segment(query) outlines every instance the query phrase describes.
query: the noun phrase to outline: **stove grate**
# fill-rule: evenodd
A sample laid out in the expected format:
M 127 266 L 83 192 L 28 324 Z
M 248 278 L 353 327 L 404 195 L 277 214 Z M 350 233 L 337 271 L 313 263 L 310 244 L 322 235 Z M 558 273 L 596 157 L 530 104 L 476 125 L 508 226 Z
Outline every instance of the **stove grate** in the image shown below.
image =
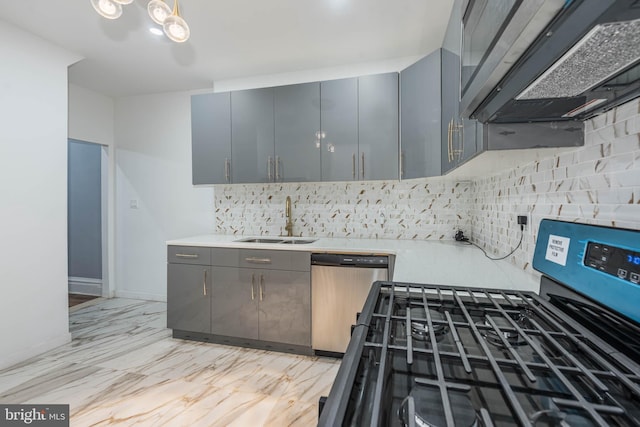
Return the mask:
M 418 373 L 412 376 L 412 384 L 437 389 L 446 425 L 454 426 L 456 416 L 450 397 L 453 392 L 470 393 L 476 386 L 499 391 L 518 426 L 533 426 L 542 418 L 565 417 L 567 412 L 589 420 L 592 425 L 610 426 L 611 415 L 625 417 L 625 409 L 611 389 L 618 393 L 620 387 L 636 401 L 640 401 L 640 374 L 633 368 L 624 372 L 610 360 L 611 355 L 600 353 L 579 325 L 565 321 L 555 308 L 533 293 L 514 291 L 489 290 L 382 282 L 381 292 L 387 299 L 386 304 L 379 304 L 370 317 L 370 332 L 363 346 L 377 349 L 379 356 L 377 376 L 373 402 L 382 402 L 388 393 L 386 389 L 396 352 L 402 352 L 408 371 L 426 362 L 434 368 L 427 373 Z M 426 321 L 427 338 L 423 347 L 414 342 L 412 324 Z M 480 406 L 475 409 L 481 425 L 493 425 L 491 407 Z M 532 394 L 545 403 L 533 410 L 531 401 L 523 402 L 523 396 Z M 403 324 L 405 345 L 393 339 L 396 332 L 395 324 Z M 443 346 L 438 331 L 443 326 L 447 328 L 451 346 Z M 416 404 L 407 396 L 405 400 L 411 423 Z M 374 411 L 370 425 L 381 425 L 381 413 Z M 457 376 L 451 374 L 452 365 L 461 366 L 464 374 Z M 626 425 L 638 425 L 638 420 L 628 415 Z M 485 370 L 494 380 L 477 375 L 478 370 Z M 527 349 L 529 358 L 523 357 L 520 342 Z M 372 326 L 373 320 L 383 325 L 381 330 Z M 440 312 L 443 316 L 435 319 L 431 310 Z M 425 318 L 416 317 L 415 306 L 421 307 L 419 315 Z M 398 314 L 397 307 L 405 307 L 403 313 Z M 513 377 L 522 378 L 522 383 L 515 382 Z M 490 333 L 492 342 L 486 338 Z M 381 336 L 371 331 L 381 332 Z

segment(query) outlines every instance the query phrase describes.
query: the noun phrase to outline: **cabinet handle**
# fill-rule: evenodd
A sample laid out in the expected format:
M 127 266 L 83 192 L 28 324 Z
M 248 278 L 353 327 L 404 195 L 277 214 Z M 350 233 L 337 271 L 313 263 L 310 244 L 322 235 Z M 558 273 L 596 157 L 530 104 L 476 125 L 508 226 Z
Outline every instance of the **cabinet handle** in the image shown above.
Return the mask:
M 255 293 L 254 289 L 255 283 L 255 273 L 252 273 L 251 284 L 251 297 L 252 301 L 255 300 Z
M 462 157 L 464 150 L 464 126 L 463 122 L 459 125 L 459 129 L 460 145 L 459 158 L 463 158 Z
M 260 301 L 263 301 L 264 297 L 264 276 L 262 273 L 260 276 Z
M 400 163 L 400 177 L 403 178 L 404 176 L 404 161 L 405 157 L 404 152 L 401 152 Z
M 185 258 L 196 259 L 200 256 L 197 254 L 189 254 L 177 253 L 174 255 L 178 258 Z
M 204 272 L 203 285 L 203 295 L 206 296 L 207 296 L 206 286 L 207 278 L 207 271 L 205 268 Z
M 448 124 L 448 144 L 447 148 L 448 154 L 448 161 L 452 163 L 452 133 L 453 129 L 452 124 L 453 120 L 452 118 Z
M 365 179 L 365 153 L 363 152 L 361 156 L 362 163 L 361 167 L 361 171 L 362 179 Z
M 246 262 L 258 264 L 269 264 L 271 263 L 271 259 L 269 258 L 260 258 L 252 257 L 248 257 L 244 259 Z
M 272 157 L 270 156 L 268 156 L 267 163 L 268 181 L 269 182 L 273 181 L 272 180 L 272 168 L 273 164 Z
M 275 156 L 275 181 L 278 182 L 279 182 L 281 178 L 280 173 L 280 158 L 279 156 Z
M 225 160 L 225 177 L 227 182 L 230 182 L 230 161 L 227 157 Z
M 352 177 L 355 181 L 356 175 L 356 155 L 357 154 L 353 153 L 352 158 Z

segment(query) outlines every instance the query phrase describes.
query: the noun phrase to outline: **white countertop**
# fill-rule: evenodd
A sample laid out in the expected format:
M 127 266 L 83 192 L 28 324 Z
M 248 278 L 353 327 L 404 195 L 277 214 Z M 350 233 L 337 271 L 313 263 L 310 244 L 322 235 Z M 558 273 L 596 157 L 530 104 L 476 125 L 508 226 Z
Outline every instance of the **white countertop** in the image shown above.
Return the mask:
M 539 279 L 531 274 L 521 270 L 507 261 L 493 261 L 485 257 L 479 249 L 471 245 L 452 241 L 432 241 L 373 239 L 327 238 L 302 237 L 293 239 L 317 240 L 309 244 L 254 243 L 237 241 L 251 236 L 218 235 L 210 234 L 167 241 L 167 245 L 197 246 L 212 247 L 302 251 L 317 253 L 374 254 L 385 254 L 396 255 L 392 281 L 462 286 L 481 288 L 508 289 L 539 292 Z M 260 236 L 264 238 L 272 238 L 275 236 Z

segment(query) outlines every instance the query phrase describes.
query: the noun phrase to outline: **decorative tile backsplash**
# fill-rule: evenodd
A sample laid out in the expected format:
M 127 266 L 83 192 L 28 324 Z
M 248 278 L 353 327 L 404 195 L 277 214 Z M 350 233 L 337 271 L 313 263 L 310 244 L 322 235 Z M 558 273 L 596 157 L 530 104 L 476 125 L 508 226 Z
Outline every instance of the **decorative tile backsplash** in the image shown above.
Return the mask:
M 456 229 L 461 228 L 474 241 L 494 256 L 504 255 L 518 244 L 520 230 L 516 222 L 516 215 L 525 214 L 529 217 L 521 248 L 507 260 L 530 272 L 538 224 L 543 217 L 628 228 L 640 229 L 640 100 L 635 100 L 586 122 L 586 145 L 488 176 L 457 182 L 447 176 L 405 181 L 229 185 L 215 187 L 216 233 L 251 235 L 281 235 L 285 233 L 285 197 L 291 195 L 293 207 L 294 234 L 303 236 L 407 239 L 452 239 Z
M 546 218 L 626 228 L 640 229 L 640 100 L 635 100 L 585 123 L 586 127 L 585 146 L 531 163 L 488 177 L 473 179 L 470 211 L 472 239 L 495 256 L 505 254 L 517 245 L 520 232 L 515 220 L 518 214 L 528 214 L 530 223 L 525 231 L 522 247 L 510 260 L 516 265 L 531 272 L 531 263 L 540 220 Z
M 222 234 L 267 235 L 285 235 L 285 200 L 288 195 L 292 200 L 293 234 L 299 236 L 410 239 L 451 239 L 457 227 L 468 228 L 470 218 L 466 208 L 470 202 L 471 182 L 455 182 L 440 177 L 436 178 L 405 181 L 340 182 L 334 183 L 256 184 L 216 186 L 214 192 L 215 196 L 217 232 Z

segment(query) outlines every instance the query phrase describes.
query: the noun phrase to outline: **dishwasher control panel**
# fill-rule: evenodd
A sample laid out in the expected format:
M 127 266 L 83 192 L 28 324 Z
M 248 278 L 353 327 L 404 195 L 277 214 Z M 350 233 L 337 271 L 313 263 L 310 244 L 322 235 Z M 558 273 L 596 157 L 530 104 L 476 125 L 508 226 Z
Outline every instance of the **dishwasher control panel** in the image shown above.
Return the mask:
M 389 263 L 389 257 L 385 255 L 359 255 L 337 254 L 311 254 L 311 264 L 314 265 L 356 267 L 387 268 Z

